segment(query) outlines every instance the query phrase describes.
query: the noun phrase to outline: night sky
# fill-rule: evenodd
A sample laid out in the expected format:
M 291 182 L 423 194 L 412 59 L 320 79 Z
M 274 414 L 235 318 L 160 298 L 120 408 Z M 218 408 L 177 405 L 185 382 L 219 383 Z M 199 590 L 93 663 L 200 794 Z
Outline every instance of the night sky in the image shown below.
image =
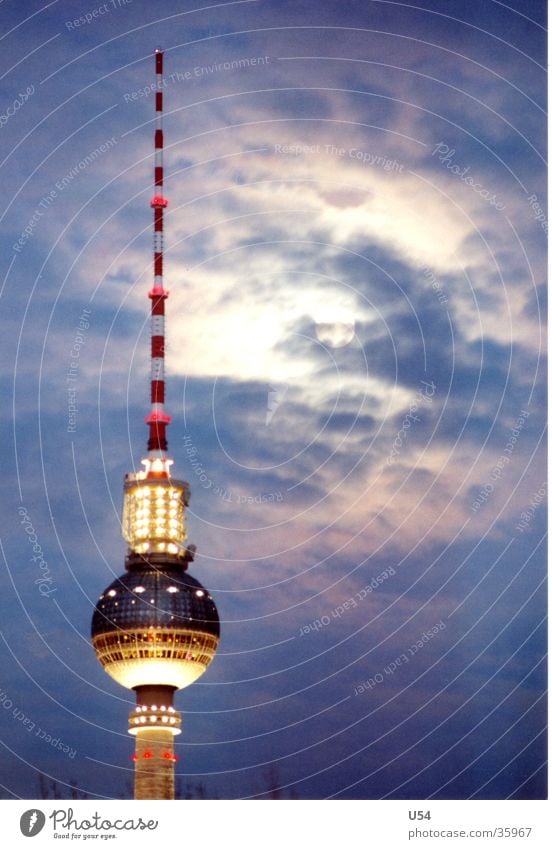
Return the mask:
M 71 792 L 71 781 L 90 798 L 131 797 L 133 739 L 125 732 L 134 697 L 104 674 L 89 643 L 90 619 L 100 592 L 124 570 L 125 545 L 120 532 L 123 474 L 138 469 L 146 448 L 149 389 L 149 290 L 152 280 L 153 50 L 165 51 L 166 255 L 169 439 L 175 476 L 190 481 L 189 540 L 199 550 L 190 571 L 215 597 L 223 628 L 218 654 L 202 680 L 176 696 L 184 731 L 176 741 L 179 794 L 211 798 L 388 799 L 534 799 L 546 796 L 545 387 L 545 4 L 540 1 L 251 0 L 206 4 L 137 0 L 3 1 L 0 62 L 2 387 L 2 592 L 0 596 L 0 793 L 5 799 Z

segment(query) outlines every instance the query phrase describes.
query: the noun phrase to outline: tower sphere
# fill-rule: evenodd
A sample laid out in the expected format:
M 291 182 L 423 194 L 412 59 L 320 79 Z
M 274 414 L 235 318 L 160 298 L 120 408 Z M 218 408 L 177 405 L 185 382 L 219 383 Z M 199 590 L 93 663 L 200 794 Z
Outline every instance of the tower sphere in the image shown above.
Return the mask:
M 178 689 L 188 686 L 200 677 L 213 659 L 219 641 L 220 627 L 217 609 L 209 592 L 194 578 L 185 572 L 178 558 L 150 556 L 150 564 L 137 554 L 131 557 L 131 571 L 112 582 L 99 598 L 92 619 L 92 642 L 98 659 L 110 676 L 128 689 L 148 685 L 163 685 Z

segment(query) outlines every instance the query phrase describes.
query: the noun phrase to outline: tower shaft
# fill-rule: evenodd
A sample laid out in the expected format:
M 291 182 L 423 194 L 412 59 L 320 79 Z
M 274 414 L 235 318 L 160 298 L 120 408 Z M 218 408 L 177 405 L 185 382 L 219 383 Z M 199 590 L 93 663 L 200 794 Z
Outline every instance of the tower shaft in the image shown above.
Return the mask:
M 137 732 L 135 750 L 135 769 L 134 798 L 146 800 L 156 799 L 163 800 L 171 800 L 175 799 L 173 734 L 168 730 L 161 728 L 150 728 Z
M 173 687 L 145 685 L 136 689 L 138 703 L 135 710 L 129 715 L 129 731 L 135 738 L 135 752 L 133 758 L 135 764 L 134 799 L 150 799 L 173 800 L 175 795 L 174 766 L 176 759 L 174 752 L 174 736 L 180 733 L 181 720 L 180 715 L 173 707 Z

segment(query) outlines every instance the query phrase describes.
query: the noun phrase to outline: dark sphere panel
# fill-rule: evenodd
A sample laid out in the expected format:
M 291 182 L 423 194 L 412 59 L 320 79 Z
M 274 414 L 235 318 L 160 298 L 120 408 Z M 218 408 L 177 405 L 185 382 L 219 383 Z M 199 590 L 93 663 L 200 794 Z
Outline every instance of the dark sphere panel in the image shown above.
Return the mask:
M 209 592 L 194 578 L 186 572 L 166 572 L 156 569 L 143 569 L 130 572 L 114 580 L 100 597 L 93 614 L 91 632 L 93 638 L 101 634 L 111 632 L 115 629 L 130 630 L 145 628 L 185 628 L 208 633 L 216 637 L 220 636 L 220 625 L 217 609 Z

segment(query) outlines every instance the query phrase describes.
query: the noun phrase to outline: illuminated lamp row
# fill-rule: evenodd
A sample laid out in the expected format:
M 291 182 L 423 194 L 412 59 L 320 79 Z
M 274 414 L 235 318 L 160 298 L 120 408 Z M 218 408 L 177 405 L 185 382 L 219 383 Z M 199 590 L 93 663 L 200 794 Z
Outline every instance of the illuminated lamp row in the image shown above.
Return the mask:
M 159 717 L 155 715 L 151 715 L 148 717 L 144 716 L 132 718 L 132 722 L 136 724 L 144 724 L 150 722 L 157 722 Z M 161 717 L 162 723 L 169 723 L 172 725 L 176 724 L 176 719 L 173 717 L 169 717 L 165 715 Z

